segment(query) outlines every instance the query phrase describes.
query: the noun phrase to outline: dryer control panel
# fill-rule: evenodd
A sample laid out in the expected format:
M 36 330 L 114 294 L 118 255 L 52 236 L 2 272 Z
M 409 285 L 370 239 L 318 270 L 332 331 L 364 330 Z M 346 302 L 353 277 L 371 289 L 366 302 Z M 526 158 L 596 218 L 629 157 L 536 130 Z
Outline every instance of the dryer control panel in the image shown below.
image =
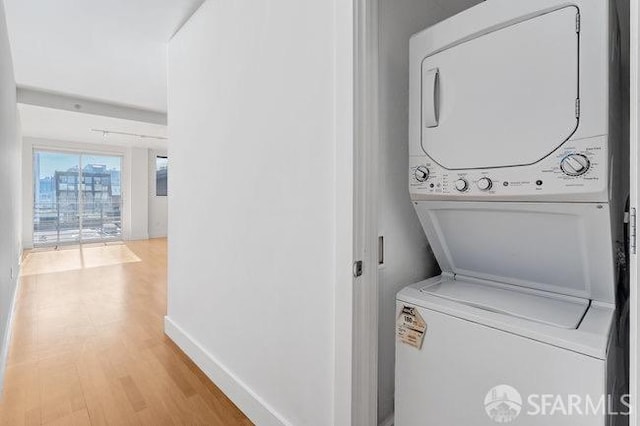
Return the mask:
M 555 196 L 561 196 L 564 201 L 570 193 L 579 199 L 591 194 L 584 201 L 607 201 L 607 189 L 609 178 L 609 159 L 606 136 L 568 141 L 549 156 L 532 165 L 482 169 L 456 170 L 445 169 L 426 155 L 411 156 L 409 167 L 409 187 L 413 200 L 444 199 L 472 199 L 476 198 L 515 199 L 522 197 L 539 199 L 547 198 L 552 202 Z

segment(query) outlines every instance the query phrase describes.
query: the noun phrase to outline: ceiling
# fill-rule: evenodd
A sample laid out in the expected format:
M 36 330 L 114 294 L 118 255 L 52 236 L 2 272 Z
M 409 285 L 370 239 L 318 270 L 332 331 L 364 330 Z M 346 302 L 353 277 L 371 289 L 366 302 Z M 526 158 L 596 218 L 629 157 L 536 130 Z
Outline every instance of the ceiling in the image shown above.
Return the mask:
M 176 31 L 204 0 L 4 0 L 5 4 L 17 86 L 32 88 L 145 109 L 166 112 L 166 43 Z
M 167 129 L 166 125 L 146 123 L 118 118 L 107 117 L 103 116 L 31 105 L 19 104 L 19 110 L 23 136 L 42 139 L 83 143 L 89 143 L 101 145 L 132 146 L 161 149 L 166 149 L 167 144 L 165 139 L 157 139 L 153 138 L 122 135 L 115 133 L 109 133 L 105 135 L 100 131 L 91 131 L 94 129 L 166 138 L 167 134 Z

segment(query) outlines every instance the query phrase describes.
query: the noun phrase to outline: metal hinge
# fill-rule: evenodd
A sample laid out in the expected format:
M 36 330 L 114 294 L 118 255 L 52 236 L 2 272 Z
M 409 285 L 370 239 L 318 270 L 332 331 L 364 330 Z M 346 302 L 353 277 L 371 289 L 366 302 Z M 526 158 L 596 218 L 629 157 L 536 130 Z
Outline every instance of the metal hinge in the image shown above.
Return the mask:
M 576 16 L 576 33 L 580 33 L 580 28 L 581 24 L 580 13 L 577 13 Z
M 578 118 L 580 117 L 580 100 L 578 97 L 575 102 L 575 117 Z
M 636 254 L 636 246 L 637 248 L 636 237 L 637 233 L 636 226 L 637 228 L 636 208 L 631 208 L 630 211 L 629 225 L 630 229 L 630 249 L 632 254 Z
M 353 275 L 355 278 L 360 277 L 363 273 L 363 262 L 360 260 L 353 262 Z

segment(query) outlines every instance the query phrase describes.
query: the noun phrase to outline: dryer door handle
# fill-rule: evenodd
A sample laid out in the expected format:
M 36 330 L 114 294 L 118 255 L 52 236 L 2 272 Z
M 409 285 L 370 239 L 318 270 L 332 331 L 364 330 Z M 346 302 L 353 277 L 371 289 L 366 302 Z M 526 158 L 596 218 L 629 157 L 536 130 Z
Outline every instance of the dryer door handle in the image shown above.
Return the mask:
M 431 128 L 438 126 L 439 93 L 439 72 L 438 68 L 428 69 L 423 71 L 422 80 L 422 119 L 424 127 Z

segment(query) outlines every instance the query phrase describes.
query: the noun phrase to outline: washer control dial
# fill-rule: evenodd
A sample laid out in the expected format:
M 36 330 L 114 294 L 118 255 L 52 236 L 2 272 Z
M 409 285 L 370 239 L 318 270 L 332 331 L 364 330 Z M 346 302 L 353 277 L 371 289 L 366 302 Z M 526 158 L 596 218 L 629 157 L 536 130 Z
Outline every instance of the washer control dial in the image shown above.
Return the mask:
M 428 168 L 425 166 L 421 165 L 417 167 L 416 168 L 414 174 L 415 179 L 419 182 L 424 182 L 429 178 L 430 172 Z
M 476 183 L 476 184 L 479 189 L 483 191 L 487 191 L 491 189 L 492 185 L 492 181 L 490 178 L 486 177 L 481 177 Z
M 456 180 L 454 184 L 457 191 L 462 192 L 466 191 L 468 188 L 468 183 L 465 179 L 461 178 L 457 180 Z
M 590 162 L 588 158 L 583 154 L 574 153 L 566 156 L 561 160 L 560 167 L 563 172 L 564 173 L 569 176 L 579 176 L 587 172 L 590 166 Z

